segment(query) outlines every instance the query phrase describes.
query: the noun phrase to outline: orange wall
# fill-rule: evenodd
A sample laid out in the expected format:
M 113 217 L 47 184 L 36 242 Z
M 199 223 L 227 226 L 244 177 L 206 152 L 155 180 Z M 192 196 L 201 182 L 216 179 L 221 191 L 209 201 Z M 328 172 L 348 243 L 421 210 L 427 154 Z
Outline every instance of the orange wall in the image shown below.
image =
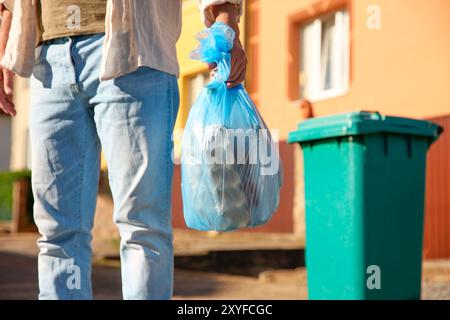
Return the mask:
M 450 25 L 450 0 L 350 0 L 345 2 L 349 5 L 351 18 L 351 42 L 350 85 L 349 93 L 343 96 L 314 103 L 315 116 L 352 110 L 378 110 L 382 113 L 420 118 L 427 118 L 450 113 L 450 43 L 449 39 Z M 289 131 L 293 130 L 301 119 L 301 113 L 297 103 L 288 98 L 289 72 L 298 72 L 289 68 L 289 17 L 307 9 L 307 15 L 314 17 L 317 13 L 317 8 L 325 9 L 337 1 L 286 0 L 280 1 L 260 0 L 260 46 L 258 70 L 259 76 L 258 102 L 262 113 L 271 128 L 281 128 L 281 139 L 285 139 Z M 370 30 L 366 28 L 367 7 L 374 4 L 381 8 L 381 30 Z
M 255 82 L 247 84 L 264 118 L 271 129 L 280 129 L 280 148 L 285 176 L 285 181 L 281 195 L 282 199 L 279 211 L 268 225 L 255 231 L 288 232 L 304 233 L 304 219 L 302 161 L 298 146 L 285 144 L 288 132 L 295 129 L 302 116 L 298 101 L 291 100 L 289 94 L 290 72 L 297 76 L 298 70 L 289 69 L 292 58 L 290 36 L 290 19 L 301 12 L 305 18 L 315 17 L 318 13 L 343 4 L 349 7 L 351 22 L 351 42 L 350 87 L 347 95 L 314 103 L 315 116 L 360 109 L 377 110 L 387 114 L 421 118 L 429 118 L 450 113 L 450 49 L 448 38 L 450 27 L 450 0 L 245 0 L 247 4 L 247 37 L 243 36 L 249 55 L 249 80 Z M 186 87 L 183 78 L 204 69 L 203 65 L 188 60 L 188 53 L 196 45 L 193 34 L 202 28 L 196 7 L 192 4 L 183 8 L 183 33 L 178 45 L 181 68 L 180 86 L 183 100 Z M 377 5 L 381 8 L 382 30 L 369 30 L 366 26 L 367 15 L 366 10 L 369 5 Z M 174 227 L 184 227 L 179 189 L 174 190 Z M 187 115 L 188 107 L 184 101 L 182 116 L 178 120 L 184 120 Z M 179 186 L 179 172 L 176 170 L 174 186 Z M 184 121 L 178 121 L 181 127 Z

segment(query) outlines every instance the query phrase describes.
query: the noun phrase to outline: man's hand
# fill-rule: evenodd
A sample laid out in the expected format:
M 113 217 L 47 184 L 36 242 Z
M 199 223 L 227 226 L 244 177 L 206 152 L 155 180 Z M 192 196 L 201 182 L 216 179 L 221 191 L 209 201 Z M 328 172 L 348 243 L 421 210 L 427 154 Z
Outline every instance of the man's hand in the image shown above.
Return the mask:
M 226 4 L 212 6 L 210 9 L 214 17 L 216 22 L 222 22 L 228 24 L 236 33 L 236 35 L 233 48 L 231 52 L 231 69 L 229 78 L 226 85 L 230 88 L 237 86 L 245 80 L 246 74 L 247 63 L 248 63 L 245 51 L 239 38 L 240 32 L 238 24 L 238 10 L 235 5 L 228 3 L 224 3 Z M 210 65 L 210 69 L 211 68 L 215 67 Z
M 9 70 L 5 68 L 0 66 L 0 108 L 7 114 L 14 116 L 16 115 L 15 107 L 12 101 L 13 91 L 13 87 L 14 73 Z M 9 35 L 9 31 L 11 26 L 12 17 L 12 13 L 8 10 L 2 5 L 0 5 L 0 12 L 2 17 L 1 21 L 0 30 L 0 58 L 4 56 L 5 50 Z

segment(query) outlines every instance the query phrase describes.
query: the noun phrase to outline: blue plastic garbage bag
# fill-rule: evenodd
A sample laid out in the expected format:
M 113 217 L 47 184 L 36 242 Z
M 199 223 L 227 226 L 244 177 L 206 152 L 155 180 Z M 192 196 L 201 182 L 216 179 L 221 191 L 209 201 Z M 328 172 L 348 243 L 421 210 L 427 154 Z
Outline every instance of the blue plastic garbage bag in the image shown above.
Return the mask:
M 185 221 L 188 227 L 199 230 L 207 231 L 211 230 L 226 231 L 265 224 L 278 208 L 280 190 L 282 182 L 281 163 L 277 146 L 273 141 L 272 136 L 253 102 L 242 85 L 229 89 L 226 85 L 230 70 L 231 50 L 236 32 L 224 23 L 217 23 L 197 35 L 200 45 L 198 49 L 192 52 L 191 57 L 206 63 L 217 63 L 217 72 L 215 77 L 203 90 L 191 109 L 183 135 L 181 157 L 183 206 Z

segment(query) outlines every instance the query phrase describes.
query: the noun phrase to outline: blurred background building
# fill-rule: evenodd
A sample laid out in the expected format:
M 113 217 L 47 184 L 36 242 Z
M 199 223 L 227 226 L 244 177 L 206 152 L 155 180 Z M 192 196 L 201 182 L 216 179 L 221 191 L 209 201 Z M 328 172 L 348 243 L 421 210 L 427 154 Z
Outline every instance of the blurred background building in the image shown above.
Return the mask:
M 269 224 L 249 231 L 255 233 L 272 233 L 295 236 L 303 246 L 304 224 L 304 210 L 302 160 L 299 147 L 287 145 L 287 134 L 296 128 L 297 124 L 306 118 L 356 110 L 375 110 L 385 114 L 432 120 L 442 125 L 446 131 L 438 142 L 432 146 L 428 159 L 424 254 L 426 258 L 450 258 L 450 135 L 450 71 L 450 1 L 446 0 L 258 0 L 245 0 L 245 11 L 241 22 L 242 32 L 241 37 L 248 53 L 249 63 L 246 86 L 270 128 L 280 130 L 280 150 L 283 162 L 285 178 L 279 210 Z M 189 52 L 198 45 L 193 35 L 204 28 L 194 0 L 183 0 L 183 30 L 178 46 L 181 74 L 179 79 L 181 104 L 176 127 L 182 129 L 189 113 L 189 108 L 208 79 L 209 73 L 205 65 L 189 59 Z M 0 171 L 27 169 L 30 165 L 28 134 L 28 81 L 16 77 L 15 96 L 18 114 L 14 119 L 0 113 Z M 185 229 L 182 213 L 180 183 L 180 167 L 176 166 L 173 200 L 174 206 L 173 220 L 175 228 Z

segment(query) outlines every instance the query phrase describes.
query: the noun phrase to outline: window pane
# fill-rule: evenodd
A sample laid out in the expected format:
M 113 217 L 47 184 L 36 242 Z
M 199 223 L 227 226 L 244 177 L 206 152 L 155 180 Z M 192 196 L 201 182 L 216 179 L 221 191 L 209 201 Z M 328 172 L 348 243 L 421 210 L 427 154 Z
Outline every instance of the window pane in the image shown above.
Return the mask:
M 314 76 L 316 76 L 315 72 L 317 72 L 315 66 L 316 57 L 315 56 L 317 52 L 317 43 L 315 35 L 317 27 L 315 23 L 311 23 L 302 27 L 300 35 L 301 39 L 300 69 L 300 97 L 307 97 L 313 94 L 312 89 L 313 91 Z
M 322 20 L 321 47 L 321 79 L 320 83 L 321 83 L 320 91 L 324 91 L 329 90 L 335 87 L 335 84 L 331 81 L 333 81 L 333 73 L 335 60 L 333 55 L 333 51 L 335 31 L 335 22 L 334 15 Z
M 300 96 L 307 99 L 314 100 L 324 99 L 342 94 L 348 89 L 349 69 L 349 22 L 348 13 L 343 10 L 317 18 L 312 22 L 301 26 L 300 35 L 300 70 L 299 75 L 300 81 Z

